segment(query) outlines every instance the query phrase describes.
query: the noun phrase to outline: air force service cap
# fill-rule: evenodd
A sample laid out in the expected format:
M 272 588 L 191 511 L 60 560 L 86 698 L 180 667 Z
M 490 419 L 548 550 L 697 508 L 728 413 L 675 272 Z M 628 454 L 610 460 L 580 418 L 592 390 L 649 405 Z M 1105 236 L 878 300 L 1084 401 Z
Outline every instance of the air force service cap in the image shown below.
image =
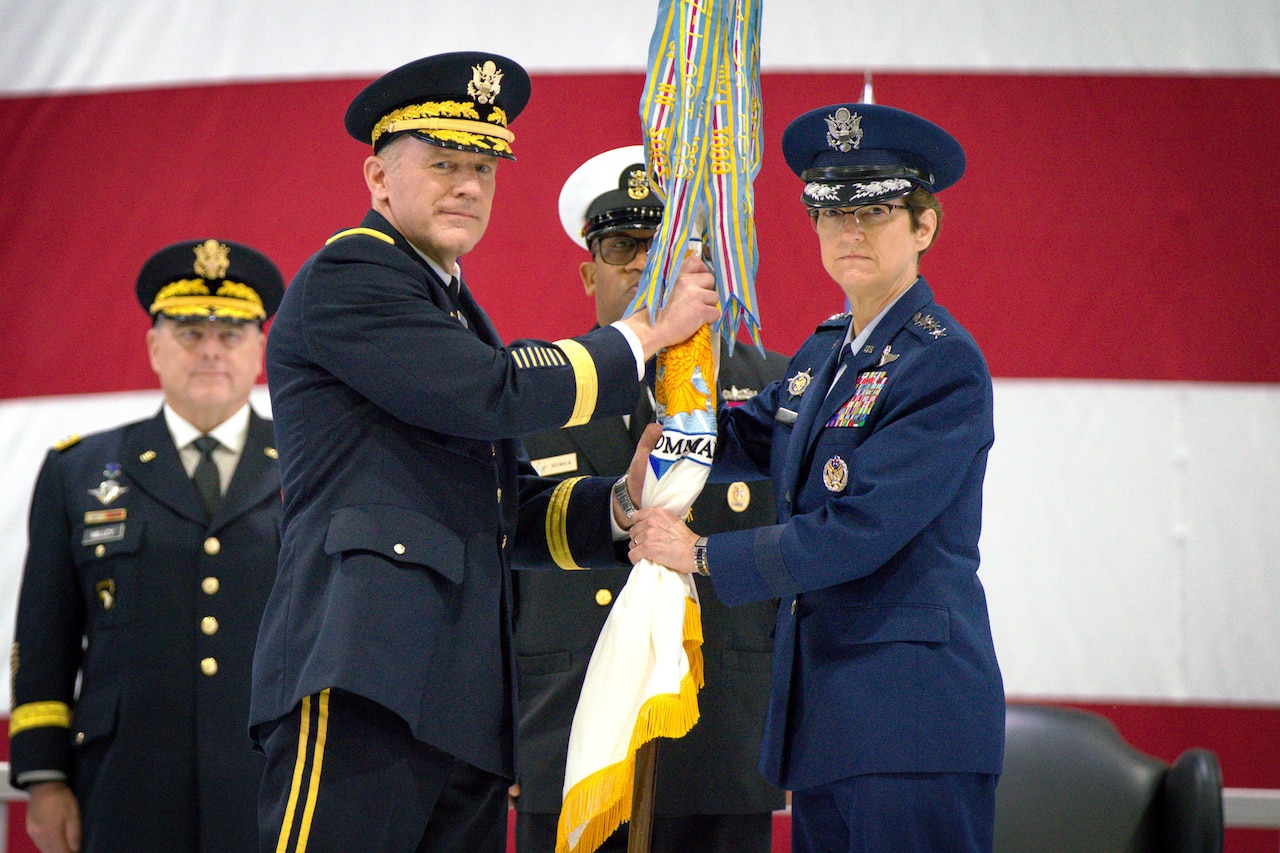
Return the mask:
M 614 232 L 635 229 L 658 229 L 664 209 L 662 203 L 653 192 L 644 166 L 644 148 L 638 144 L 605 151 L 587 160 L 572 173 L 563 186 L 559 198 L 559 212 L 562 225 L 569 237 L 582 248 L 588 248 L 592 239 Z
M 870 204 L 902 196 L 921 186 L 933 194 L 957 182 L 966 168 L 964 152 L 957 140 L 937 125 L 911 113 L 882 105 L 863 103 L 834 104 L 810 111 L 794 119 L 785 129 L 782 140 L 786 163 L 806 183 L 801 200 L 810 208 L 854 206 Z
M 347 132 L 357 140 L 373 146 L 375 153 L 399 134 L 409 132 L 431 144 L 452 149 L 491 154 L 514 161 L 511 145 L 515 135 L 507 128 L 527 104 L 531 89 L 529 77 L 522 67 L 506 57 L 482 52 L 455 52 L 426 57 L 396 68 L 369 84 L 349 105 L 344 121 Z
M 208 319 L 235 322 L 263 322 L 275 313 L 283 296 L 284 282 L 278 269 L 266 256 L 249 246 L 210 238 L 177 243 L 159 250 L 144 263 L 136 283 L 136 295 L 143 308 L 154 318 L 161 316 L 177 320 Z

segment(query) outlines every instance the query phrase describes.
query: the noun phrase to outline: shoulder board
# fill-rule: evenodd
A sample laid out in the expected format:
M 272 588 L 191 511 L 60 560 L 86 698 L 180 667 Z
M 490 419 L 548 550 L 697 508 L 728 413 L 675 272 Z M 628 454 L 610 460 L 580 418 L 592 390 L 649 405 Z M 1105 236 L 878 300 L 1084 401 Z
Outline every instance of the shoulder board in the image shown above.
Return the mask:
M 326 246 L 346 237 L 361 235 L 370 236 L 380 240 L 391 245 L 395 244 L 394 238 L 382 232 L 372 229 L 364 227 L 357 227 L 340 231 L 329 238 L 325 243 Z
M 819 329 L 839 327 L 841 328 L 846 327 L 851 316 L 851 312 L 841 312 L 830 316 L 817 327 Z
M 60 452 L 69 448 L 80 442 L 81 438 L 80 434 L 72 434 L 58 441 L 53 445 L 53 449 Z
M 944 321 L 925 311 L 920 311 L 913 316 L 908 327 L 918 337 L 923 340 L 936 340 L 947 336 L 948 329 Z

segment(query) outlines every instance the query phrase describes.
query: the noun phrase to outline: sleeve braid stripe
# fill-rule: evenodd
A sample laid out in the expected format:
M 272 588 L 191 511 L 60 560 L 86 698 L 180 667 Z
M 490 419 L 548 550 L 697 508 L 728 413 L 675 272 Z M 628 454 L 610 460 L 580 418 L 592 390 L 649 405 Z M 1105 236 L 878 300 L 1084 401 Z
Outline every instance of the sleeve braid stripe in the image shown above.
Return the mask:
M 55 701 L 43 701 L 21 705 L 13 710 L 10 718 L 9 733 L 11 737 L 24 730 L 45 727 L 70 728 L 71 720 L 70 708 L 66 703 Z
M 569 339 L 554 342 L 568 360 L 574 372 L 577 386 L 577 395 L 572 415 L 563 426 L 567 427 L 580 425 L 589 421 L 594 413 L 598 397 L 598 377 L 593 359 L 588 351 L 579 342 Z
M 545 521 L 545 532 L 549 552 L 556 565 L 565 570 L 578 570 L 584 568 L 575 562 L 569 548 L 568 537 L 568 510 L 573 487 L 584 477 L 576 477 L 561 481 L 554 490 L 548 505 Z

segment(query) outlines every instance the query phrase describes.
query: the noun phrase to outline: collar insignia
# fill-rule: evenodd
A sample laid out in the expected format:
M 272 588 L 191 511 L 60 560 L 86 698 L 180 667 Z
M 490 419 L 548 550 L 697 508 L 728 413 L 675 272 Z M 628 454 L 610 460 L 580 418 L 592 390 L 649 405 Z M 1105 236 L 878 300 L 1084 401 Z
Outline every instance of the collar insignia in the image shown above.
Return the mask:
M 863 131 L 860 126 L 861 116 L 856 113 L 851 113 L 846 107 L 841 107 L 833 114 L 825 118 L 828 127 L 827 142 L 830 148 L 845 152 L 858 148 L 863 135 Z
M 500 92 L 503 73 L 492 60 L 488 60 L 482 65 L 473 66 L 473 77 L 467 88 L 468 94 L 480 104 L 492 104 Z
M 193 267 L 195 274 L 205 279 L 219 279 L 224 278 L 229 267 L 229 247 L 213 239 L 208 239 L 202 244 L 195 247 L 194 251 L 196 258 Z

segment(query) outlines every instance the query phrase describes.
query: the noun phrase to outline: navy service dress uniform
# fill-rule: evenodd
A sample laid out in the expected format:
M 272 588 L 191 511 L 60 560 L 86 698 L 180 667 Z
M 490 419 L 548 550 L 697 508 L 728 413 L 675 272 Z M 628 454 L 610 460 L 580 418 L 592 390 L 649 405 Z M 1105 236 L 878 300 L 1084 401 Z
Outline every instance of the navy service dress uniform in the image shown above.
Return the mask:
M 610 480 L 559 481 L 537 478 L 520 449 L 520 434 L 632 410 L 639 367 L 625 335 L 611 327 L 559 342 L 520 341 L 506 347 L 463 281 L 454 289 L 384 217 L 371 210 L 359 227 L 338 233 L 303 265 L 287 290 L 268 343 L 267 366 L 282 467 L 284 522 L 278 577 L 262 623 L 254 665 L 251 728 L 271 756 L 273 735 L 289 725 L 306 757 L 276 786 L 289 800 L 276 804 L 264 784 L 262 844 L 331 845 L 344 817 L 325 813 L 325 771 L 357 772 L 330 759 L 342 722 L 332 703 L 362 708 L 409 731 L 413 743 L 495 777 L 514 778 L 515 663 L 511 648 L 511 564 L 555 566 L 555 558 L 590 563 L 617 559 L 610 525 Z M 421 133 L 429 143 L 511 157 L 506 122 L 515 118 L 530 94 L 528 78 L 516 63 L 490 54 L 459 53 L 426 58 L 386 74 L 356 97 L 347 113 L 348 131 L 365 142 L 401 132 Z M 369 838 L 369 847 L 396 849 L 407 842 Z M 366 784 L 356 795 L 388 800 Z M 368 772 L 385 771 L 370 754 Z
M 670 815 L 679 816 L 680 838 L 697 838 L 699 851 L 719 850 L 712 843 L 731 844 L 733 853 L 742 853 L 744 843 L 769 850 L 772 811 L 785 806 L 784 794 L 764 780 L 757 768 L 768 692 L 775 601 L 764 601 L 730 609 L 719 603 L 706 578 L 696 578 L 701 606 L 706 684 L 699 694 L 700 722 L 685 737 L 663 742 L 658 765 L 654 849 L 661 848 Z M 515 644 L 519 677 L 518 749 L 520 757 L 517 846 L 520 853 L 549 853 L 554 848 L 571 723 L 594 645 L 615 599 L 631 572 L 612 563 L 585 571 L 518 572 L 514 575 L 516 610 Z M 597 238 L 616 231 L 656 229 L 660 224 L 663 205 L 649 190 L 640 145 L 599 154 L 574 171 L 561 192 L 560 209 L 566 232 L 584 249 Z M 622 417 L 599 419 L 583 425 L 525 436 L 523 442 L 535 468 L 549 477 L 618 476 L 626 471 L 645 425 L 653 420 L 652 392 L 640 382 L 634 390 L 638 403 L 627 424 Z M 772 523 L 776 515 L 769 481 L 753 478 L 748 482 L 708 484 L 693 506 L 690 525 L 700 532 L 745 529 Z M 739 406 L 784 373 L 786 357 L 738 344 L 731 359 L 722 340 L 718 399 Z M 623 827 L 606 842 L 602 850 L 626 846 L 627 830 Z M 744 819 L 748 814 L 761 818 L 752 826 Z
M 857 785 L 875 774 L 955 774 L 978 784 L 948 794 L 961 808 L 979 848 L 990 846 L 995 782 L 1003 757 L 1004 698 L 982 586 L 977 576 L 983 477 L 993 436 L 992 387 L 987 366 L 975 341 L 919 279 L 882 315 L 836 379 L 851 324 L 847 314 L 821 324 L 790 362 L 787 378 L 721 418 L 721 440 L 713 480 L 771 471 L 778 511 L 777 525 L 709 536 L 706 555 L 716 592 L 727 605 L 779 596 L 770 708 L 760 764 L 767 779 L 792 790 L 797 820 L 804 789 L 831 784 Z M 960 177 L 964 154 L 946 131 L 907 113 L 882 106 L 850 104 L 813 111 L 794 121 L 783 138 L 789 164 L 806 181 L 805 204 L 853 207 L 904 195 L 917 185 L 937 191 Z M 824 821 L 841 822 L 835 811 L 815 817 L 810 828 L 820 850 Z M 917 850 L 905 828 L 888 848 Z
M 275 573 L 281 512 L 278 469 L 271 422 L 250 411 L 247 440 L 225 494 L 210 518 L 186 472 L 162 412 L 150 419 L 58 444 L 48 454 L 35 487 L 12 657 L 11 778 L 16 786 L 67 779 L 80 805 L 84 851 L 224 851 L 253 849 L 256 837 L 256 793 L 263 765 L 246 735 L 250 668 L 258 624 Z M 171 316 L 221 312 L 223 317 L 266 319 L 284 287 L 271 261 L 238 244 L 203 241 L 172 246 L 152 258 L 137 282 L 143 306 Z M 215 259 L 212 266 L 192 268 L 197 247 Z M 156 288 L 183 281 L 167 298 Z

